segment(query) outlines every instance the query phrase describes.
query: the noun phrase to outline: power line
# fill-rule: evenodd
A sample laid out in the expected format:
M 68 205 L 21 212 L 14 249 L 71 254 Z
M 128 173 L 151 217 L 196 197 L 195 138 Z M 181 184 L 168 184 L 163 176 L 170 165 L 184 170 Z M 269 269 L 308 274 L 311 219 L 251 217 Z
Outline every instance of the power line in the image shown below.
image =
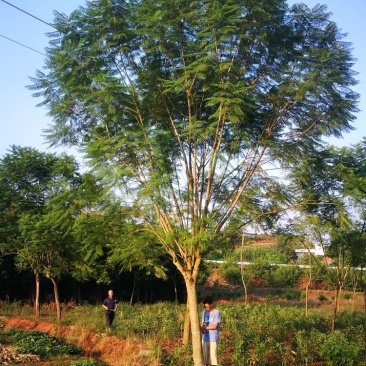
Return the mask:
M 37 17 L 22 9 L 4 0 L 0 0 L 7 4 L 26 14 L 34 18 L 43 23 L 56 29 L 55 26 Z M 37 50 L 36 52 L 38 52 Z
M 46 56 L 45 54 L 32 48 L 25 45 L 12 39 L 1 34 L 0 33 L 0 37 L 2 37 L 15 43 L 31 50 L 42 55 Z
M 39 18 L 20 8 L 12 4 L 7 1 L 3 0 L 0 0 L 3 2 L 10 6 L 11 6 L 20 11 L 26 14 L 43 23 L 47 25 L 56 29 L 55 26 Z M 8 40 L 31 50 L 42 55 L 46 56 L 45 54 L 32 48 L 14 40 L 1 34 L 0 33 L 0 37 L 2 37 Z

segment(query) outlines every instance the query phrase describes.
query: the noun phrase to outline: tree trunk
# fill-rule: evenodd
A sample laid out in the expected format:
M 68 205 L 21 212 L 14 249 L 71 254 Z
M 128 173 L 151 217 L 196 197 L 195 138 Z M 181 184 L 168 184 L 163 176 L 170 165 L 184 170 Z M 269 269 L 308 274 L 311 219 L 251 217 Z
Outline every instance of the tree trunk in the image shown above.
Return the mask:
M 35 298 L 35 314 L 36 318 L 39 318 L 40 314 L 40 305 L 39 301 L 40 291 L 40 277 L 39 273 L 35 271 L 34 273 L 35 275 L 35 283 L 36 287 Z
M 245 241 L 245 233 L 243 228 L 242 235 L 242 239 L 240 257 L 240 268 L 241 278 L 244 290 L 244 304 L 246 305 L 248 301 L 247 285 L 244 277 L 244 273 L 243 258 L 243 252 Z
M 305 315 L 307 318 L 308 314 L 308 310 L 309 296 L 309 290 L 310 282 L 309 280 L 306 284 L 305 295 Z
M 135 275 L 134 274 L 134 278 L 133 287 L 131 293 L 130 300 L 129 304 L 132 305 L 133 303 L 133 299 L 135 292 L 136 284 L 137 280 Z
M 174 273 L 175 274 L 171 277 L 174 288 L 175 302 L 178 302 L 178 294 L 177 285 L 176 276 L 177 272 L 175 269 Z
M 199 324 L 199 315 L 198 311 L 197 300 L 196 281 L 191 276 L 185 278 L 187 290 L 188 306 L 189 310 L 191 330 L 192 342 L 193 364 L 195 366 L 202 366 L 203 362 L 202 354 L 201 341 L 201 334 Z
M 183 333 L 182 340 L 183 345 L 186 346 L 189 344 L 190 338 L 190 320 L 189 309 L 189 305 L 187 301 L 187 306 L 186 311 L 184 323 Z
M 337 315 L 339 308 L 339 304 L 340 290 L 341 290 L 339 286 L 337 286 L 336 291 L 335 298 L 335 302 L 333 316 L 331 326 L 331 330 L 334 331 L 335 329 L 335 323 Z
M 309 288 L 311 284 L 312 280 L 312 258 L 310 250 L 308 253 L 309 255 L 309 276 L 306 285 L 306 291 L 305 308 L 305 312 L 306 318 L 308 315 L 308 308 L 309 292 Z
M 57 281 L 54 279 L 56 278 L 51 277 L 50 280 L 52 281 L 53 285 L 55 301 L 56 309 L 57 320 L 60 321 L 61 319 L 61 310 L 59 298 L 59 295 Z

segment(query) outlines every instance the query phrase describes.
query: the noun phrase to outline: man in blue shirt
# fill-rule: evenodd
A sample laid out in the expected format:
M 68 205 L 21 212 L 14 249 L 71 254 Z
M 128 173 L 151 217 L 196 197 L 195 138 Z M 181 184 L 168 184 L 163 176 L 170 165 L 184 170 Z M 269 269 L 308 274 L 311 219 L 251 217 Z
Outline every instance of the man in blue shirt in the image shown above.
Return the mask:
M 202 338 L 202 348 L 204 365 L 209 366 L 209 365 L 213 366 L 217 365 L 217 348 L 219 337 L 219 331 L 220 327 L 221 317 L 219 310 L 215 309 L 213 305 L 213 300 L 210 298 L 205 298 L 203 302 L 205 309 L 202 315 L 202 322 L 200 327 L 203 335 Z

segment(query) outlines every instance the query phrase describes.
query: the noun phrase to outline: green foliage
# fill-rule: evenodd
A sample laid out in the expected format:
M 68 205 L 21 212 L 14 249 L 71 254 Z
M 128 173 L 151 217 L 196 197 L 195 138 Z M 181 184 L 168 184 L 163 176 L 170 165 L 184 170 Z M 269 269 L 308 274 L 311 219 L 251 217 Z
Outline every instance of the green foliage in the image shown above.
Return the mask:
M 242 251 L 243 259 L 245 261 L 255 263 L 253 262 L 257 262 L 264 263 L 264 262 L 280 264 L 285 264 L 290 262 L 291 257 L 279 251 L 277 245 L 269 245 L 265 247 L 244 247 Z M 235 258 L 232 259 L 233 255 L 231 256 L 232 260 L 240 261 L 240 254 L 238 249 L 235 253 Z
M 151 338 L 158 337 L 161 339 L 172 339 L 181 333 L 181 324 L 183 323 L 185 306 L 180 304 L 170 304 L 166 302 L 161 302 L 153 304 L 138 304 L 130 305 L 126 303 L 120 302 L 115 317 L 112 330 L 117 336 L 124 338 Z M 74 307 L 63 321 L 92 329 L 99 332 L 105 332 L 105 322 L 104 313 L 100 306 L 86 305 Z
M 298 203 L 301 181 L 298 185 L 283 184 L 266 173 L 267 161 L 291 171 L 297 168 L 300 162 L 316 164 L 321 161 L 316 152 L 324 136 L 338 136 L 351 129 L 358 97 L 351 89 L 356 83 L 352 69 L 351 45 L 342 41 L 344 36 L 330 19 L 325 7 L 318 5 L 311 10 L 302 4 L 289 8 L 285 0 L 251 1 L 192 1 L 180 0 L 158 1 L 101 1 L 89 1 L 69 16 L 56 13 L 54 38 L 47 50 L 45 73 L 38 72 L 32 86 L 48 108 L 54 123 L 46 133 L 51 144 L 76 145 L 84 151 L 94 169 L 109 187 L 119 194 L 123 203 L 128 202 L 131 213 L 131 222 L 144 222 L 164 253 L 168 253 L 187 283 L 195 283 L 199 265 L 204 255 L 217 247 L 216 237 L 234 215 L 241 216 L 253 207 L 248 219 L 250 223 L 258 217 L 266 217 L 264 224 L 269 225 L 279 217 L 277 213 Z M 264 345 L 281 352 L 272 338 Z M 281 282 L 288 281 L 287 275 L 280 273 Z M 261 341 L 255 345 L 265 351 Z M 195 355 L 200 354 L 194 341 Z M 268 282 L 272 281 L 273 274 L 269 272 Z
M 115 322 L 115 327 L 116 333 L 124 338 L 137 336 L 150 338 L 157 336 L 161 339 L 172 339 L 180 333 L 185 313 L 181 311 L 186 307 L 183 305 L 170 306 L 163 302 L 150 305 L 145 305 L 137 304 L 133 306 L 126 304 L 120 302 L 117 312 Z
M 300 330 L 296 332 L 294 337 L 292 347 L 296 350 L 294 353 L 296 364 L 301 365 L 310 365 L 314 362 L 320 360 L 318 349 L 319 344 L 318 343 L 322 334 L 321 332 L 316 329 L 311 329 L 310 331 Z
M 295 249 L 303 248 L 304 246 L 303 242 L 299 239 L 302 239 L 292 234 L 278 234 L 280 235 L 276 235 L 276 243 L 277 247 L 281 253 L 285 255 L 289 260 L 294 259 Z
M 357 343 L 351 341 L 351 339 L 347 339 L 346 335 L 338 330 L 336 330 L 327 335 L 322 335 L 319 340 L 320 340 L 318 347 L 319 347 L 319 355 L 327 360 L 328 365 L 350 366 L 357 365 L 362 346 Z
M 249 264 L 246 268 L 248 275 L 249 278 L 257 278 L 264 279 L 264 278 L 268 272 L 270 272 L 273 268 L 269 263 L 265 263 L 261 262 L 262 263 L 253 263 Z
M 322 293 L 318 296 L 318 300 L 322 302 L 329 302 L 329 299 Z
M 334 365 L 361 365 L 366 353 L 365 315 L 358 311 L 341 311 L 336 324 L 336 333 L 332 336 L 331 325 L 331 314 L 318 309 L 310 309 L 306 317 L 304 308 L 271 304 L 253 304 L 247 305 L 231 303 L 217 305 L 222 317 L 221 332 L 219 347 L 219 363 L 225 365 L 242 366 L 244 361 L 252 360 L 261 365 L 273 366 L 284 365 L 307 365 L 327 362 Z M 163 346 L 159 352 L 160 357 L 159 362 L 163 365 L 187 366 L 191 364 L 191 347 L 180 347 L 180 339 L 187 306 L 174 303 L 160 303 L 152 305 L 131 305 L 120 303 L 111 334 L 120 338 L 146 341 L 151 342 L 158 347 L 169 341 L 176 345 L 173 349 Z M 72 316 L 72 326 L 104 332 L 105 322 L 101 306 L 79 306 L 68 311 L 64 318 Z M 46 356 L 56 353 L 59 347 L 67 353 L 69 347 L 62 342 L 60 346 L 54 343 L 53 338 L 46 335 L 38 340 L 38 332 L 21 332 L 20 338 L 25 339 L 24 350 L 48 352 Z M 17 331 L 13 329 L 0 332 L 0 342 L 7 343 Z M 89 360 L 78 360 L 85 363 L 76 366 L 89 366 L 86 362 L 97 362 Z M 100 328 L 95 328 L 98 322 Z M 92 364 L 90 366 L 103 366 Z
M 75 361 L 70 364 L 70 366 L 107 366 L 107 363 L 101 361 L 87 360 L 84 360 L 80 361 Z
M 193 271 L 184 274 L 184 278 L 190 278 L 202 256 L 216 249 L 218 235 L 231 219 L 246 216 L 249 223 L 262 216 L 264 225 L 271 226 L 279 216 L 278 212 L 294 204 L 298 196 L 291 187 L 271 177 L 265 170 L 268 161 L 290 170 L 316 153 L 323 136 L 339 136 L 350 128 L 358 97 L 350 88 L 357 83 L 350 67 L 352 63 L 351 47 L 342 40 L 344 36 L 330 19 L 325 7 L 317 6 L 311 10 L 304 6 L 289 8 L 284 0 L 268 0 L 261 4 L 251 1 L 134 1 L 119 0 L 114 2 L 91 1 L 68 16 L 57 13 L 51 43 L 59 46 L 47 48 L 45 73 L 38 72 L 31 87 L 49 109 L 54 124 L 46 132 L 50 144 L 77 145 L 85 153 L 96 172 L 113 191 L 117 191 L 122 202 L 128 202 L 131 222 L 145 222 L 162 250 L 170 255 L 179 268 Z
M 264 278 L 269 287 L 279 287 L 281 288 L 296 287 L 298 284 L 302 274 L 302 269 L 297 266 L 275 266 L 269 273 L 264 276 Z
M 26 353 L 38 355 L 41 357 L 48 357 L 54 355 L 60 355 L 64 354 L 73 355 L 78 355 L 82 353 L 82 349 L 79 347 L 74 345 L 68 344 L 62 339 L 47 335 L 49 334 L 36 331 L 21 331 L 12 329 L 8 331 L 8 333 L 11 339 L 11 342 L 17 346 L 17 352 L 22 353 Z
M 301 295 L 301 291 L 295 290 L 287 290 L 283 295 L 286 300 L 300 300 Z
M 297 266 L 285 266 L 273 265 L 266 263 L 260 262 L 262 263 L 253 263 L 246 266 L 246 276 L 249 278 L 260 278 L 263 282 L 263 286 L 267 287 L 282 288 L 289 288 L 297 286 L 301 277 L 303 273 L 303 270 Z
M 312 311 L 305 317 L 302 309 L 292 307 L 282 308 L 276 305 L 245 306 L 227 305 L 220 307 L 223 320 L 223 334 L 221 338 L 221 349 L 229 347 L 229 343 L 224 337 L 231 337 L 230 347 L 234 350 L 232 355 L 233 365 L 242 365 L 243 360 L 254 360 L 257 364 L 274 365 L 288 365 L 293 364 L 302 365 L 309 365 L 313 362 L 327 361 L 332 362 L 347 362 L 351 365 L 357 361 L 361 361 L 366 351 L 365 335 L 363 325 L 366 318 L 359 313 L 360 318 L 356 320 L 358 327 L 352 327 L 352 332 L 338 330 L 337 335 L 332 335 L 330 327 L 330 320 L 321 311 Z M 345 353 L 342 357 L 338 352 L 345 346 Z M 352 314 L 344 314 L 344 317 L 351 321 Z M 326 351 L 328 346 L 335 352 Z M 327 338 L 326 346 L 321 346 Z M 332 363 L 335 365 L 348 363 Z M 336 347 L 338 339 L 340 346 Z
M 219 268 L 219 272 L 230 284 L 235 285 L 242 285 L 242 280 L 241 276 L 240 267 L 237 263 L 227 262 L 225 263 Z
M 164 352 L 163 353 L 159 365 L 164 366 L 190 366 L 192 363 L 192 358 L 191 356 L 192 350 L 190 346 L 185 347 L 183 346 L 175 346 L 173 352 L 168 354 Z
M 208 262 L 203 262 L 200 268 L 200 271 L 197 280 L 197 284 L 201 284 L 205 282 L 209 276 L 211 272 L 211 269 L 216 267 Z
M 360 312 L 347 309 L 343 309 L 339 310 L 338 315 L 335 322 L 335 329 L 351 330 L 358 326 L 360 324 L 362 324 L 363 315 Z

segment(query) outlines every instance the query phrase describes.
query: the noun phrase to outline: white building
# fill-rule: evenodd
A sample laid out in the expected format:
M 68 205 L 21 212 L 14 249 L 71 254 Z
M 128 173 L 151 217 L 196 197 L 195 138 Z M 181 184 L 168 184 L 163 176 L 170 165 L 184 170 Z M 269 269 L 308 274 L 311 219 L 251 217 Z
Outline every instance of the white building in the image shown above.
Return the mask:
M 315 248 L 307 249 L 295 249 L 295 253 L 298 259 L 304 255 L 308 254 L 309 252 L 313 254 L 315 256 L 320 256 L 324 257 L 325 254 L 323 248 L 320 246 L 315 245 Z

